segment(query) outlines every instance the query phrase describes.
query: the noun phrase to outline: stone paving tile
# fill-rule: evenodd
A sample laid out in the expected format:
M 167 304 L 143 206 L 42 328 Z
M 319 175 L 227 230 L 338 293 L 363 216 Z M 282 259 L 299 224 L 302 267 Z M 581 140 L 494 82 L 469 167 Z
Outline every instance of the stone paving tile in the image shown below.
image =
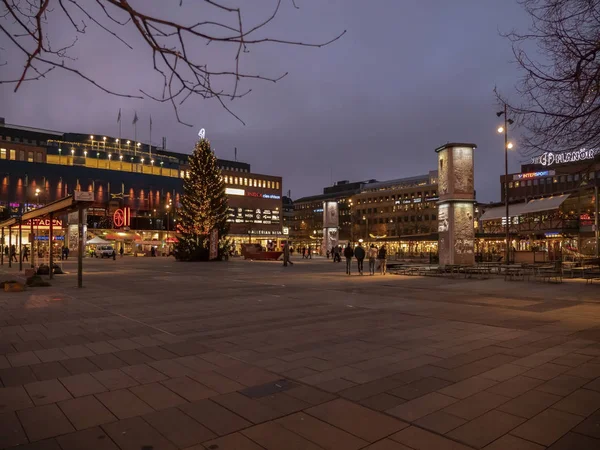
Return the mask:
M 523 375 L 528 377 L 535 378 L 542 380 L 550 380 L 572 369 L 571 367 L 563 365 L 552 363 L 546 363 L 525 372 Z
M 173 443 L 179 448 L 186 448 L 217 437 L 213 432 L 177 408 L 171 408 L 149 414 L 143 416 L 143 419 L 159 432 Z
M 439 393 L 460 399 L 466 398 L 481 391 L 485 390 L 497 384 L 497 381 L 478 376 L 475 376 L 459 382 L 438 390 Z
M 69 372 L 58 362 L 48 362 L 46 363 L 42 363 L 29 366 L 32 371 L 37 379 L 37 380 L 42 381 L 58 378 L 69 375 Z
M 250 422 L 218 404 L 210 400 L 202 400 L 200 401 L 180 406 L 179 409 L 183 411 L 188 415 L 209 429 L 217 435 L 222 436 L 248 427 L 252 425 Z
M 79 358 L 83 357 L 92 356 L 96 354 L 89 348 L 84 345 L 80 344 L 78 345 L 73 345 L 62 348 L 62 351 L 70 358 Z
M 63 384 L 73 397 L 80 397 L 103 392 L 107 390 L 103 385 L 88 373 L 83 373 L 81 374 L 67 376 L 59 379 L 62 384 Z
M 36 441 L 53 437 L 75 431 L 73 427 L 65 416 L 55 403 L 22 410 L 17 412 L 18 417 L 30 441 Z
M 131 387 L 138 385 L 137 381 L 130 377 L 122 371 L 118 369 L 113 369 L 109 370 L 105 370 L 91 373 L 92 376 L 103 385 L 106 389 L 111 390 L 116 390 Z
M 157 431 L 140 417 L 135 417 L 104 425 L 102 427 L 107 434 L 119 447 L 122 450 L 137 450 L 144 449 L 167 450 L 176 450 L 176 447 Z
M 578 433 L 586 435 L 596 439 L 600 439 L 600 409 L 591 415 L 576 427 L 572 430 Z
M 197 372 L 203 372 L 210 371 L 218 369 L 219 367 L 197 356 L 191 355 L 193 356 L 186 356 L 175 358 L 173 360 Z
M 565 435 L 554 444 L 547 449 L 550 450 L 597 450 L 600 445 L 600 440 L 591 438 L 590 437 L 570 432 Z
M 346 431 L 370 443 L 383 438 L 407 426 L 406 423 L 393 419 L 387 416 L 347 401 L 342 399 L 337 399 L 324 404 L 307 409 L 305 412 L 321 420 Z
M 140 384 L 144 384 L 156 382 L 161 381 L 168 379 L 168 377 L 162 373 L 151 367 L 145 364 L 138 364 L 140 365 L 135 365 L 124 367 L 121 370 L 127 375 L 135 380 Z
M 524 422 L 525 419 L 495 410 L 487 413 L 463 425 L 448 433 L 448 436 L 458 440 L 476 448 L 481 448 L 489 444 Z
M 138 349 L 138 350 L 151 358 L 156 361 L 161 360 L 171 359 L 177 357 L 177 355 L 164 349 L 159 346 L 155 346 L 151 347 L 142 347 Z
M 79 358 L 75 358 L 61 361 L 60 364 L 68 370 L 70 374 L 75 375 L 83 373 L 87 373 L 101 370 L 99 369 L 101 368 L 94 364 L 88 359 L 84 357 Z
M 287 450 L 318 450 L 322 448 L 301 436 L 274 422 L 264 423 L 242 431 L 241 433 L 268 450 L 279 450 L 284 448 Z
M 566 396 L 588 383 L 588 379 L 563 374 L 558 376 L 534 389 L 562 396 Z
M 299 399 L 308 403 L 312 405 L 318 405 L 327 402 L 336 398 L 334 395 L 324 392 L 312 387 L 308 386 L 304 386 L 300 385 L 289 390 L 285 391 L 286 395 Z
M 114 415 L 120 419 L 124 419 L 141 415 L 153 412 L 153 409 L 147 404 L 126 389 L 124 389 L 96 394 L 96 398 L 102 402 Z
M 562 397 L 552 394 L 535 390 L 527 392 L 520 396 L 498 407 L 498 410 L 525 418 L 531 418 L 558 402 Z
M 358 449 L 362 448 L 369 443 L 354 436 L 353 435 L 304 413 L 297 413 L 277 420 L 277 423 L 287 429 L 317 444 L 324 449 L 334 449 L 341 448 L 349 450 Z
M 417 450 L 472 450 L 471 448 L 455 441 L 416 427 L 415 426 L 411 426 L 391 436 L 390 439 L 408 446 L 409 448 Z
M 442 411 L 467 420 L 472 420 L 481 415 L 505 403 L 510 400 L 508 397 L 504 397 L 499 395 L 483 391 L 472 396 L 459 401 L 445 408 Z
M 131 350 L 125 350 L 113 353 L 115 354 L 113 355 L 130 365 L 142 364 L 153 361 L 153 359 L 141 352 L 132 348 Z
M 53 348 L 51 349 L 38 350 L 34 351 L 35 355 L 43 362 L 48 362 L 59 361 L 64 360 L 70 357 L 59 348 Z
M 4 369 L 12 367 L 11 366 L 8 360 L 5 356 L 0 354 L 0 369 Z
M 382 379 L 362 384 L 345 390 L 339 393 L 341 396 L 351 400 L 361 400 L 396 388 L 405 384 L 404 382 L 391 378 Z
M 114 415 L 110 413 L 108 409 L 93 396 L 87 396 L 61 402 L 57 404 L 73 425 L 79 430 L 93 427 L 118 420 Z
M 481 373 L 481 377 L 487 378 L 498 381 L 505 381 L 515 376 L 520 375 L 529 370 L 525 367 L 514 364 L 504 364 L 486 372 Z
M 10 387 L 0 388 L 0 413 L 10 412 L 28 408 L 34 405 L 25 389 L 20 386 L 16 387 Z
M 72 398 L 72 396 L 58 380 L 49 380 L 45 381 L 41 381 L 28 384 L 24 386 L 35 405 L 43 405 L 53 403 Z
M 577 425 L 583 421 L 583 417 L 550 408 L 535 416 L 511 432 L 511 434 L 542 445 L 549 446 L 559 439 Z
M 111 340 L 107 341 L 109 344 L 114 346 L 123 351 L 129 350 L 133 350 L 140 347 L 140 344 L 137 343 L 129 339 L 125 338 L 121 339 Z
M 186 403 L 186 400 L 161 384 L 159 383 L 151 383 L 130 388 L 129 390 L 146 403 L 156 410 L 166 409 Z
M 435 432 L 441 434 L 445 434 L 454 429 L 466 423 L 467 420 L 443 411 L 437 411 L 429 415 L 421 418 L 414 422 L 415 424 L 421 427 Z
M 92 342 L 84 345 L 89 349 L 97 355 L 102 354 L 109 354 L 120 350 L 116 347 L 103 340 L 99 342 Z
M 381 393 L 368 398 L 363 399 L 358 402 L 362 405 L 375 410 L 380 411 L 385 411 L 406 402 L 405 400 L 395 396 L 385 393 Z
M 36 364 L 42 362 L 35 354 L 33 351 L 28 351 L 26 352 L 14 353 L 10 353 L 5 355 L 12 367 L 28 366 L 29 365 Z
M 3 369 L 0 370 L 0 379 L 5 387 L 19 386 L 25 384 L 37 381 L 37 379 L 34 373 L 29 366 L 22 366 L 24 367 L 19 367 Z
M 244 389 L 245 386 L 222 375 L 213 371 L 205 372 L 198 373 L 194 372 L 189 375 L 189 377 L 197 381 L 211 389 L 221 394 L 224 394 Z
M 61 436 L 56 439 L 62 450 L 120 450 L 117 446 L 100 427 L 95 427 L 84 430 L 81 430 L 76 432 Z
M 412 450 L 412 449 L 404 445 L 390 439 L 384 439 L 366 447 L 365 446 L 365 450 Z
M 545 447 L 509 434 L 506 434 L 490 444 L 483 449 L 485 450 L 544 450 Z
M 234 433 L 205 443 L 204 446 L 195 446 L 184 450 L 203 450 L 207 449 L 232 450 L 264 450 L 264 447 L 260 446 L 242 434 L 240 433 Z
M 171 359 L 169 360 L 161 360 L 148 363 L 148 365 L 154 368 L 167 376 L 171 378 L 181 377 L 190 375 L 194 375 L 194 371 L 191 369 Z
M 444 408 L 458 401 L 457 399 L 436 392 L 432 392 L 424 396 L 407 402 L 386 411 L 389 414 L 395 416 L 403 420 L 411 422 Z
M 312 406 L 311 404 L 296 398 L 289 396 L 284 392 L 280 392 L 268 396 L 257 398 L 256 401 L 285 415 L 291 414 Z
M 173 378 L 162 382 L 163 385 L 188 401 L 192 402 L 219 395 L 220 394 L 195 381 L 187 377 L 181 377 L 177 378 Z
M 440 379 L 433 377 L 424 378 L 388 391 L 391 394 L 407 400 L 412 400 L 434 391 L 440 390 L 452 384 L 450 381 Z
M 328 392 L 335 393 L 342 391 L 357 385 L 358 384 L 345 379 L 339 378 L 334 378 L 336 379 L 329 380 L 315 385 L 316 388 L 323 390 Z
M 590 415 L 600 408 L 600 393 L 585 389 L 578 389 L 554 405 L 553 408 L 556 409 L 574 414 L 580 415 L 586 417 Z
M 55 439 L 46 439 L 48 440 L 39 441 L 28 444 L 23 445 L 18 447 L 18 450 L 63 450 Z
M 270 407 L 263 404 L 255 399 L 251 399 L 239 393 L 235 392 L 234 393 L 224 394 L 212 398 L 213 401 L 217 403 L 250 421 L 256 424 L 274 419 L 283 415 L 282 413 Z
M 25 444 L 29 442 L 19 420 L 14 412 L 8 412 L 4 413 L 0 413 L 0 445 L 4 448 Z
M 544 381 L 526 376 L 517 376 L 495 385 L 485 390 L 489 392 L 507 397 L 514 398 L 519 396 L 530 390 L 534 389 L 544 383 Z
M 585 363 L 567 372 L 567 375 L 576 376 L 589 379 L 594 379 L 600 376 L 600 363 Z
M 106 354 L 100 354 L 88 357 L 87 359 L 102 370 L 118 369 L 127 365 L 126 363 L 112 354 L 108 353 Z
M 562 356 L 553 360 L 552 362 L 560 365 L 572 367 L 576 367 L 593 359 L 593 356 L 584 355 L 573 353 Z

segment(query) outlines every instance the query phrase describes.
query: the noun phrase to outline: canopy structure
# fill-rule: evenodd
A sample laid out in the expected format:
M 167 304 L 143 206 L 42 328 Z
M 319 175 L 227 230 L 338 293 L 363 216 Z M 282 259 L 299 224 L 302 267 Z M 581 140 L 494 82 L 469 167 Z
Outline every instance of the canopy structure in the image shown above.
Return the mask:
M 511 205 L 509 205 L 509 215 L 512 217 L 539 212 L 555 210 L 559 208 L 569 196 L 569 194 L 564 194 L 545 198 L 535 199 L 528 202 Z M 480 220 L 484 221 L 501 219 L 506 217 L 506 206 L 496 206 L 485 211 Z
M 110 242 L 103 239 L 99 237 L 96 237 L 92 239 L 88 241 L 87 240 L 87 244 L 96 245 L 110 244 Z

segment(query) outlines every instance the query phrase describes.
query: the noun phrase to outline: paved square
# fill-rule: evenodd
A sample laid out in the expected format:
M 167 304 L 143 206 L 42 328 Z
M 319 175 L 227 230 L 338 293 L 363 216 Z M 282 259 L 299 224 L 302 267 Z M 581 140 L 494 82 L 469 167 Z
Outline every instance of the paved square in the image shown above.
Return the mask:
M 235 260 L 225 263 L 179 263 L 167 258 L 120 258 L 113 260 L 85 260 L 84 289 L 75 289 L 75 262 L 64 263 L 67 275 L 58 276 L 50 288 L 30 289 L 23 293 L 0 293 L 0 448 L 93 449 L 236 449 L 378 449 L 467 450 L 600 448 L 600 286 L 571 281 L 558 285 L 520 281 L 426 278 L 398 276 L 345 276 L 342 265 L 316 258 L 284 269 L 280 263 Z M 5 265 L 0 270 L 0 279 L 12 277 Z

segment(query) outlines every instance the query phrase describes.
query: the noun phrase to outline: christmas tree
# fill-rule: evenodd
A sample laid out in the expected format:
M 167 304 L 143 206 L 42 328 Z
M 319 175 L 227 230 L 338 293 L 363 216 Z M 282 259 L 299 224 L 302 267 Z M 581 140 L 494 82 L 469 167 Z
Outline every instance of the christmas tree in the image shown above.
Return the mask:
M 175 249 L 176 259 L 184 261 L 205 261 L 209 259 L 209 239 L 211 230 L 217 229 L 220 240 L 227 234 L 229 227 L 227 220 L 228 207 L 225 187 L 216 157 L 212 151 L 208 140 L 201 138 L 197 143 L 193 153 L 189 159 L 189 176 L 184 179 L 183 192 L 179 214 L 180 234 Z M 219 258 L 225 246 L 219 245 Z

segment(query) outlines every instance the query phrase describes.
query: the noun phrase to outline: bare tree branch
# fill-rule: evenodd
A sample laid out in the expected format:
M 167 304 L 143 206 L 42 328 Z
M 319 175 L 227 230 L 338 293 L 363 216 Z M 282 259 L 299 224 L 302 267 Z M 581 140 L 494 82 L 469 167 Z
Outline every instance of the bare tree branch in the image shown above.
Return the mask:
M 51 71 L 58 69 L 75 74 L 108 94 L 132 98 L 145 98 L 171 103 L 178 121 L 184 124 L 177 109 L 189 98 L 215 99 L 232 115 L 244 123 L 223 101 L 241 98 L 251 92 L 250 88 L 240 89 L 240 83 L 249 80 L 277 82 L 288 74 L 269 76 L 243 72 L 242 57 L 253 46 L 270 43 L 274 44 L 320 48 L 336 41 L 344 35 L 345 31 L 324 42 L 310 43 L 265 36 L 263 30 L 276 19 L 284 0 L 274 0 L 274 9 L 264 19 L 246 29 L 241 8 L 227 5 L 219 0 L 195 0 L 200 15 L 205 19 L 187 24 L 171 20 L 163 14 L 152 12 L 151 0 L 146 0 L 142 6 L 133 6 L 129 0 L 31 0 L 0 0 L 0 31 L 6 35 L 9 43 L 23 56 L 24 65 L 18 79 L 0 80 L 0 84 L 5 83 L 15 84 L 15 92 L 26 82 L 42 79 Z M 163 80 L 161 95 L 154 95 L 144 90 L 135 93 L 117 92 L 106 82 L 86 73 L 84 63 L 68 55 L 78 42 L 77 35 L 85 34 L 89 27 L 95 27 L 115 39 L 132 51 L 135 47 L 124 35 L 130 36 L 132 29 L 152 52 L 152 68 Z M 216 69 L 207 61 L 198 59 L 194 50 L 210 42 L 233 46 L 233 65 L 230 70 Z M 72 43 L 55 48 L 49 25 L 50 18 L 54 23 L 62 17 L 74 36 Z M 216 79 L 230 80 L 230 89 L 215 86 Z M 231 20 L 210 20 L 211 9 L 216 17 L 230 17 Z M 299 9 L 295 0 L 289 0 L 293 8 Z M 183 0 L 179 0 L 179 7 L 183 7 Z
M 518 119 L 525 133 L 521 152 L 527 157 L 543 151 L 561 152 L 600 146 L 600 0 L 519 0 L 533 21 L 528 33 L 512 32 L 504 35 L 511 41 L 515 60 L 524 75 L 517 86 L 520 102 L 510 103 L 505 96 L 497 93 L 498 100 L 509 105 L 511 111 Z

